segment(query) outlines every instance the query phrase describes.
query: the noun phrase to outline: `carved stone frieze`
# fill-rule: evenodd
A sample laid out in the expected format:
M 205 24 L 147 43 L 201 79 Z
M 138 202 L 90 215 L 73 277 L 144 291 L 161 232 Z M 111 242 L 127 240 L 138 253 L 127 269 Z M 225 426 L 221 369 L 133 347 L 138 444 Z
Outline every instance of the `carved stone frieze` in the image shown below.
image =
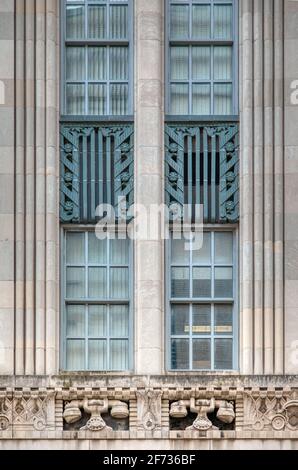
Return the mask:
M 146 390 L 139 390 L 136 392 L 137 396 L 138 418 L 138 428 L 143 430 L 150 431 L 156 430 L 161 428 L 161 402 L 162 390 L 154 390 L 148 389 Z

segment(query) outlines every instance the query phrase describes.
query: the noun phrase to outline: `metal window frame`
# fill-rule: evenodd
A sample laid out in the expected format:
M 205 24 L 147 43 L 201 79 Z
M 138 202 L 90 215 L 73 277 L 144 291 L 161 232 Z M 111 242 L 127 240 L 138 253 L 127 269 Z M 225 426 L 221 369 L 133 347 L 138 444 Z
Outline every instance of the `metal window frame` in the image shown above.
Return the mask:
M 216 116 L 216 120 L 221 121 L 229 119 L 232 116 L 237 119 L 239 111 L 239 85 L 238 80 L 239 74 L 238 70 L 239 54 L 239 36 L 238 32 L 239 28 L 238 13 L 238 0 L 166 0 L 165 31 L 165 35 L 166 39 L 165 44 L 165 68 L 166 84 L 165 99 L 166 119 L 178 121 L 190 120 L 194 121 L 210 119 Z M 211 12 L 211 28 L 213 24 L 213 6 L 217 4 L 232 5 L 233 13 L 233 36 L 231 40 L 217 40 L 211 38 L 207 40 L 178 39 L 172 40 L 170 36 L 170 9 L 173 4 L 180 5 L 206 5 L 210 4 L 212 9 Z M 222 83 L 232 83 L 232 109 L 230 114 L 222 115 L 215 115 L 213 105 L 214 97 L 213 82 L 220 83 L 220 80 L 213 80 L 213 50 L 216 45 L 231 45 L 233 49 L 232 58 L 233 62 L 232 69 L 232 80 L 223 80 Z M 188 114 L 183 114 L 175 115 L 171 113 L 171 95 L 170 91 L 172 83 L 179 83 L 171 78 L 171 72 L 170 53 L 171 45 L 184 46 L 188 46 L 189 52 L 189 78 L 180 82 L 188 85 Z M 211 50 L 210 65 L 210 80 L 192 80 L 190 65 L 192 59 L 191 48 L 197 45 L 201 45 L 210 46 Z M 210 106 L 211 114 L 199 115 L 192 114 L 192 83 L 205 84 L 210 84 L 211 89 Z M 191 9 L 190 7 L 189 18 L 191 18 Z
M 120 373 L 129 373 L 133 371 L 133 344 L 134 332 L 133 309 L 133 273 L 132 269 L 133 263 L 133 244 L 129 239 L 128 244 L 129 249 L 128 256 L 128 265 L 111 265 L 109 262 L 109 249 L 110 241 L 107 245 L 107 262 L 105 265 L 108 271 L 107 276 L 108 284 L 107 289 L 109 289 L 109 269 L 115 267 L 123 267 L 128 269 L 129 274 L 128 291 L 129 295 L 127 299 L 115 299 L 109 298 L 108 293 L 106 299 L 88 298 L 88 284 L 87 280 L 88 276 L 87 272 L 89 267 L 96 267 L 97 263 L 89 265 L 88 260 L 88 233 L 94 231 L 94 227 L 90 226 L 65 226 L 61 228 L 60 238 L 61 240 L 61 259 L 60 263 L 61 281 L 62 287 L 60 301 L 62 314 L 60 321 L 61 325 L 60 334 L 60 367 L 63 372 L 71 372 Z M 66 263 L 66 238 L 69 232 L 84 233 L 84 247 L 85 261 L 84 265 L 85 271 L 85 298 L 79 299 L 66 299 L 66 270 L 68 265 Z M 85 334 L 84 338 L 73 338 L 74 339 L 83 339 L 85 343 L 84 369 L 74 370 L 67 368 L 66 345 L 67 340 L 72 338 L 67 336 L 67 311 L 67 305 L 81 305 L 85 306 Z M 104 305 L 107 309 L 106 337 L 93 337 L 89 335 L 88 328 L 87 313 L 89 305 Z M 110 335 L 109 326 L 109 308 L 114 305 L 124 305 L 128 306 L 128 336 L 116 337 Z M 128 368 L 122 370 L 110 368 L 109 357 L 109 342 L 114 339 L 128 340 Z M 90 339 L 104 340 L 107 342 L 106 359 L 106 369 L 100 370 L 88 369 L 88 343 Z M 111 230 L 117 227 L 110 227 Z M 73 267 L 79 266 L 74 264 Z M 97 266 L 104 266 L 102 264 Z
M 116 122 L 128 118 L 132 119 L 133 113 L 133 84 L 134 70 L 133 39 L 134 35 L 133 28 L 134 19 L 133 12 L 133 0 L 125 0 L 125 2 L 120 0 L 104 0 L 100 3 L 93 0 L 81 0 L 67 3 L 66 0 L 60 1 L 60 48 L 61 52 L 60 57 L 60 103 L 61 115 L 78 120 L 83 120 L 87 117 L 89 121 L 95 121 L 112 119 Z M 86 10 L 89 5 L 107 5 L 107 25 L 109 29 L 109 6 L 128 5 L 128 37 L 125 39 L 92 39 L 88 38 L 76 40 L 66 39 L 66 4 L 79 6 L 84 5 Z M 127 46 L 128 50 L 128 80 L 110 80 L 108 69 L 106 80 L 100 81 L 88 80 L 87 67 L 88 69 L 88 46 L 102 46 L 107 48 L 107 64 L 109 61 L 109 50 L 112 45 L 117 46 Z M 84 46 L 85 52 L 85 71 L 86 75 L 85 80 L 77 81 L 66 81 L 66 49 L 67 45 L 80 46 Z M 66 113 L 66 83 L 83 84 L 85 88 L 85 114 L 81 115 L 69 114 Z M 110 113 L 109 105 L 110 97 L 110 84 L 128 84 L 128 100 L 127 113 L 122 115 L 115 115 Z M 88 114 L 88 85 L 93 84 L 104 84 L 106 88 L 106 113 L 101 115 L 92 115 Z M 88 15 L 85 15 L 85 28 L 88 20 Z
M 165 290 L 166 295 L 165 302 L 166 317 L 165 334 L 166 353 L 165 358 L 166 371 L 170 373 L 184 372 L 191 373 L 201 373 L 212 372 L 216 373 L 227 372 L 231 373 L 239 371 L 239 317 L 238 294 L 239 290 L 238 281 L 238 257 L 238 246 L 239 242 L 238 227 L 232 224 L 227 226 L 215 225 L 204 225 L 203 232 L 211 232 L 211 263 L 212 277 L 211 282 L 212 296 L 209 298 L 192 298 L 192 258 L 190 254 L 190 261 L 188 266 L 190 271 L 190 294 L 189 298 L 180 298 L 176 299 L 171 297 L 171 270 L 173 265 L 171 261 L 171 247 L 173 230 L 170 231 L 171 235 L 166 244 L 165 254 L 166 258 L 166 267 Z M 214 259 L 214 233 L 231 232 L 233 235 L 233 298 L 214 298 L 213 292 L 214 282 L 214 269 L 218 266 L 213 263 Z M 211 330 L 210 334 L 202 335 L 195 335 L 195 339 L 211 339 L 211 369 L 192 369 L 192 342 L 193 338 L 192 329 L 192 305 L 210 305 L 211 309 Z M 229 304 L 233 306 L 233 331 L 232 335 L 226 335 L 214 334 L 214 305 Z M 214 340 L 218 338 L 227 339 L 232 339 L 233 343 L 232 349 L 233 353 L 232 362 L 232 368 L 227 370 L 214 369 Z M 180 304 L 189 306 L 189 335 L 171 335 L 171 306 Z M 173 369 L 171 361 L 172 354 L 171 349 L 172 338 L 188 339 L 189 343 L 189 369 Z M 224 267 L 227 265 L 219 265 Z

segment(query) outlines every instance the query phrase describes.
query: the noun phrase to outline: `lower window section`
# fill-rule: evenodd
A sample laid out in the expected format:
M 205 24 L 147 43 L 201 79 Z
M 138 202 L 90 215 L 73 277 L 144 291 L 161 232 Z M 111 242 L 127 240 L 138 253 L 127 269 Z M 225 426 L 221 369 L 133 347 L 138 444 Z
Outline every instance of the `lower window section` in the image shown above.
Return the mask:
M 171 318 L 171 368 L 181 370 L 229 370 L 233 369 L 233 309 L 232 305 L 198 305 L 195 304 L 191 305 L 172 305 Z

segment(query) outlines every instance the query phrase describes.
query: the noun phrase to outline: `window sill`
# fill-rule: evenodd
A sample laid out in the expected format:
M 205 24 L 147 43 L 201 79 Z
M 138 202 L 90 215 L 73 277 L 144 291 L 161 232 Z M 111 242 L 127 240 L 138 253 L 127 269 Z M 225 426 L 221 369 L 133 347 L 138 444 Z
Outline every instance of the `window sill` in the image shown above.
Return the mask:
M 98 123 L 110 123 L 129 122 L 133 123 L 134 119 L 134 115 L 125 115 L 121 116 L 111 115 L 100 116 L 88 115 L 62 115 L 60 118 L 60 124 L 73 122 L 76 123 L 93 123 L 91 124 Z
M 238 122 L 239 120 L 239 115 L 201 115 L 203 116 L 195 115 L 172 115 L 168 114 L 164 116 L 167 123 L 173 122 L 174 123 L 179 123 L 183 122 L 194 123 L 200 122 L 200 123 L 204 122 L 208 123 L 223 122 Z

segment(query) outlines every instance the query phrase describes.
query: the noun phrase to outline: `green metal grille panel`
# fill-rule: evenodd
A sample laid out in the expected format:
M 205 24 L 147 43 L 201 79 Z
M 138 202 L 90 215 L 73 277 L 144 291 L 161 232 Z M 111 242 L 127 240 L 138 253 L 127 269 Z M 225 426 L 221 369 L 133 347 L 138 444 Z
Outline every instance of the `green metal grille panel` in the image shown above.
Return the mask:
M 165 142 L 166 200 L 168 207 L 172 204 L 190 204 L 193 208 L 193 219 L 195 204 L 203 205 L 203 218 L 205 223 L 233 223 L 238 221 L 239 217 L 239 128 L 237 123 L 221 124 L 216 125 L 212 124 L 193 125 L 187 126 L 169 124 L 165 126 Z
M 111 204 L 115 209 L 117 215 L 117 207 L 120 197 L 125 198 L 128 208 L 133 202 L 133 169 L 134 165 L 133 130 L 133 125 L 112 125 L 108 126 L 94 125 L 79 125 L 71 124 L 61 124 L 60 135 L 60 220 L 65 223 L 94 223 L 96 219 L 96 207 L 101 204 Z

